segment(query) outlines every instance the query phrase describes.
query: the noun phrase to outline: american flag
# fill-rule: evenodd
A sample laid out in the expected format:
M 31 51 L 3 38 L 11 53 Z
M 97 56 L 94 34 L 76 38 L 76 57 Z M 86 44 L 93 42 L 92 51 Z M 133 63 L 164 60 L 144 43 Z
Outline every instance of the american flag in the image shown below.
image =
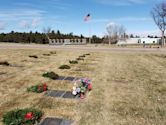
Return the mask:
M 87 14 L 84 19 L 85 22 L 89 21 L 91 16 L 89 15 L 91 14 Z

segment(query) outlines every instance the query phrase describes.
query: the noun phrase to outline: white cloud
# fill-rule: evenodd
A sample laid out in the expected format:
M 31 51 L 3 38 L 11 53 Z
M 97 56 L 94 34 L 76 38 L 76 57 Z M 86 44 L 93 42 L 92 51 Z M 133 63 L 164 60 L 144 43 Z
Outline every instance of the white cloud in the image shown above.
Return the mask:
M 147 1 L 143 0 L 93 0 L 95 1 L 102 4 L 111 5 L 120 6 L 124 6 L 136 4 L 145 4 L 146 3 L 156 1 L 154 0 L 145 0 Z
M 0 16 L 1 20 L 7 21 L 11 21 L 26 20 L 36 18 L 41 18 L 44 16 L 42 15 L 46 13 L 46 12 L 41 10 L 31 9 L 26 9 L 22 8 L 24 9 L 17 9 L 5 10 L 1 10 L 0 12 Z
M 92 19 L 91 22 L 94 23 L 102 23 L 109 22 L 109 19 L 104 19 L 100 18 L 102 19 Z
M 160 36 L 161 36 L 161 32 L 158 30 L 145 30 L 147 31 L 143 30 L 145 31 L 129 31 L 129 34 L 132 34 L 137 35 L 143 37 L 148 37 L 146 36 L 150 35 L 157 36 L 155 35 Z
M 41 19 L 37 18 L 36 18 L 32 20 L 32 22 L 31 26 L 34 28 L 38 27 L 40 25 L 41 21 Z
M 20 28 L 23 29 L 29 29 L 30 27 L 30 23 L 28 21 L 24 20 L 22 20 L 19 25 Z
M 0 30 L 4 30 L 6 25 L 5 24 L 5 23 L 0 21 Z
M 34 19 L 27 21 L 29 20 L 22 20 L 19 24 L 19 28 L 23 29 L 36 28 L 40 25 L 41 21 L 41 19 L 39 18 L 34 18 Z
M 116 20 L 123 21 L 152 21 L 152 18 L 148 17 L 124 17 L 120 18 L 116 19 Z
M 125 21 L 132 22 L 136 22 L 140 21 L 138 22 L 143 21 L 143 22 L 147 21 L 145 22 L 149 21 L 153 21 L 153 19 L 149 17 L 123 17 L 119 18 L 109 19 L 103 18 L 93 19 L 92 18 L 91 23 L 109 23 L 111 21 L 117 22 L 122 21 L 120 22 L 124 21 L 123 22 Z

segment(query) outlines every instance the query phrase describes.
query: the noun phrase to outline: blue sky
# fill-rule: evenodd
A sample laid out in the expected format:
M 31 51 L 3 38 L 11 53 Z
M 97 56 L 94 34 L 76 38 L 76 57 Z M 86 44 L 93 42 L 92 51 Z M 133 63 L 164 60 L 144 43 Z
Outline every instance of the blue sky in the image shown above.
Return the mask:
M 150 12 L 153 7 L 156 3 L 161 2 L 161 0 L 5 0 L 1 1 L 0 8 L 0 32 L 10 32 L 11 30 L 23 32 L 27 32 L 31 30 L 34 31 L 38 31 L 42 32 L 44 27 L 50 27 L 55 31 L 59 29 L 61 32 L 68 33 L 72 32 L 79 35 L 82 34 L 88 36 L 89 34 L 89 29 L 91 29 L 91 34 L 102 36 L 106 33 L 106 28 L 107 24 L 112 22 L 123 25 L 127 28 L 127 33 L 132 33 L 140 35 L 151 34 L 158 33 L 158 29 L 154 23 L 151 17 Z M 91 15 L 91 22 L 84 22 L 84 18 L 89 12 Z

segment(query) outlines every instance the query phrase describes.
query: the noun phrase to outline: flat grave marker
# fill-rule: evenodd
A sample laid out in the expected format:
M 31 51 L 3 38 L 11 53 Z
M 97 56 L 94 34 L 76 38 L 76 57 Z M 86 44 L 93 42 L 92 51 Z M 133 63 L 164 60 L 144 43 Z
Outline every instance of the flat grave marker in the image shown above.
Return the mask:
M 81 78 L 73 77 L 67 77 L 61 76 L 57 79 L 56 80 L 69 81 L 74 81 L 79 79 Z
M 72 121 L 70 120 L 61 119 L 57 118 L 46 118 L 38 125 L 71 125 L 72 123 Z
M 46 96 L 55 97 L 63 98 L 70 99 L 78 99 L 79 97 L 79 95 L 76 96 L 72 95 L 71 91 L 63 91 L 53 90 L 45 93 Z

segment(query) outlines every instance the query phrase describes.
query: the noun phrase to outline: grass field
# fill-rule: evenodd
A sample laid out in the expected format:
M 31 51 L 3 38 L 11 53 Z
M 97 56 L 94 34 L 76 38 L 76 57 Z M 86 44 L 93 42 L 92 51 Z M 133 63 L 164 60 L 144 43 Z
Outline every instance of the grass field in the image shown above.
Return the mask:
M 34 107 L 40 109 L 45 113 L 44 117 L 51 116 L 61 118 L 72 119 L 76 125 L 150 125 L 166 125 L 166 57 L 162 54 L 130 52 L 107 52 L 101 51 L 91 52 L 91 54 L 84 62 L 82 61 L 75 65 L 69 65 L 73 68 L 69 70 L 61 70 L 57 68 L 63 64 L 69 64 L 68 61 L 76 58 L 80 55 L 88 52 L 86 51 L 77 51 L 57 50 L 57 55 L 45 56 L 42 55 L 48 53 L 53 50 L 45 49 L 2 49 L 0 52 L 0 61 L 7 61 L 13 65 L 11 66 L 0 66 L 0 116 L 1 120 L 4 113 L 13 109 L 18 108 Z M 66 81 L 62 82 L 48 79 L 42 77 L 42 73 L 48 71 L 53 71 L 58 74 L 64 76 L 89 77 L 93 82 L 93 91 L 88 94 L 86 100 L 73 100 L 54 98 L 46 97 L 42 94 L 27 93 L 26 88 L 32 85 L 43 82 L 48 84 L 49 88 L 57 90 L 71 90 L 72 84 Z M 30 55 L 38 55 L 38 59 L 31 58 L 27 57 Z

